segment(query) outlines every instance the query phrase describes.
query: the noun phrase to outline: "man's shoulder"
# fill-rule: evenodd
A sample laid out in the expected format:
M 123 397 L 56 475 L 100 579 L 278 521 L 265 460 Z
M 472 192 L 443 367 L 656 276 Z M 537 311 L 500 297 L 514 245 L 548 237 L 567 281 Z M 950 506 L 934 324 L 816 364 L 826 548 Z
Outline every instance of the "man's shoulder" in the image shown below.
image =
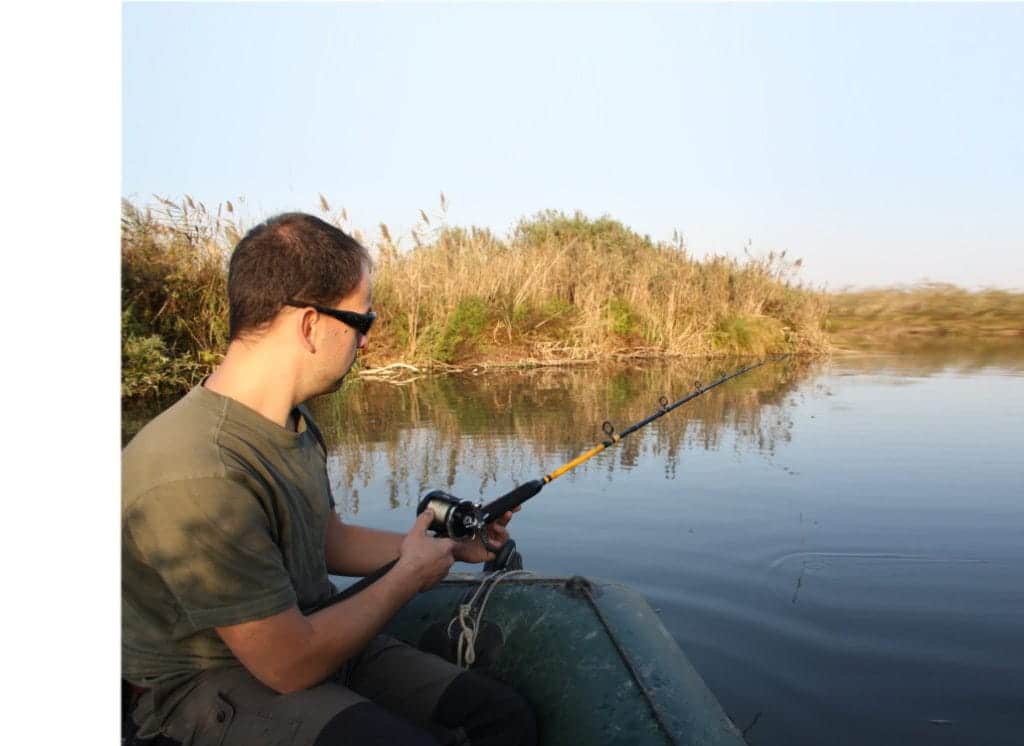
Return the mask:
M 127 506 L 144 493 L 165 483 L 224 477 L 227 472 L 222 458 L 219 437 L 223 414 L 200 397 L 195 389 L 144 426 L 122 451 L 122 484 L 123 506 Z

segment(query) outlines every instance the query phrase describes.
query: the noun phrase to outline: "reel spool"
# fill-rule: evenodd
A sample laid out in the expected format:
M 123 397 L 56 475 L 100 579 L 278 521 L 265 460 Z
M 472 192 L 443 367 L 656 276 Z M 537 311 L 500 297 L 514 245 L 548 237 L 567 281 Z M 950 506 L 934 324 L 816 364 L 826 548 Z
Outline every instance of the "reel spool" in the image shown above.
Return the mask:
M 461 540 L 472 539 L 484 525 L 477 505 L 467 500 L 461 500 L 450 494 L 440 490 L 435 490 L 426 494 L 419 502 L 417 509 L 417 516 L 430 507 L 435 517 L 428 528 L 438 536 Z

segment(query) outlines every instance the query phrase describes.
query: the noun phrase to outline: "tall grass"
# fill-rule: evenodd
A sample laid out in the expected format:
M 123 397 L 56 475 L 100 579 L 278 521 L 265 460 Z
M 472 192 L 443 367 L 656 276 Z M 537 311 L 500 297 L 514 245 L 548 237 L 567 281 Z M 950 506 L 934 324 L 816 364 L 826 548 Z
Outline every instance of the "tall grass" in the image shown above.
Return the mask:
M 220 213 L 235 211 L 229 202 L 214 214 L 187 196 L 180 204 L 163 199 L 157 207 L 139 208 L 126 201 L 122 202 L 121 284 L 122 398 L 154 398 L 186 390 L 210 370 L 221 357 L 226 346 L 227 322 L 226 273 L 227 247 L 238 241 L 238 226 Z
M 383 319 L 372 360 L 393 359 L 448 362 L 534 358 L 547 361 L 645 353 L 690 355 L 753 354 L 783 350 L 815 353 L 827 345 L 821 328 L 827 304 L 825 296 L 800 284 L 795 277 L 800 261 L 789 261 L 784 253 L 740 260 L 718 256 L 701 262 L 690 256 L 683 244 L 656 243 L 608 217 L 596 219 L 548 211 L 520 221 L 508 239 L 499 238 L 487 230 L 443 227 L 410 251 L 401 252 L 382 231 L 375 285 L 375 302 Z
M 447 226 L 443 194 L 440 215 L 432 219 L 424 212 L 411 234 L 413 246 L 402 247 L 383 223 L 375 241 L 353 232 L 375 254 L 374 305 L 381 317 L 362 362 L 371 367 L 399 361 L 420 365 L 461 365 L 473 362 L 567 362 L 624 356 L 761 354 L 774 351 L 819 352 L 829 345 L 823 327 L 828 301 L 825 295 L 802 284 L 798 278 L 800 263 L 783 252 L 741 259 L 717 256 L 701 261 L 690 255 L 682 241 L 654 242 L 613 219 L 546 211 L 521 220 L 508 236 L 500 237 L 485 229 Z M 166 200 L 145 209 L 124 201 L 122 212 L 122 392 L 126 398 L 161 396 L 189 388 L 217 362 L 226 344 L 225 259 L 243 231 L 229 202 L 211 212 L 187 197 L 180 204 Z M 348 229 L 345 210 L 335 214 L 322 196 L 319 203 L 325 219 Z
M 847 346 L 860 347 L 899 343 L 904 345 L 916 338 L 1003 338 L 1011 340 L 1024 338 L 1024 293 L 993 289 L 973 291 L 942 283 L 926 283 L 916 285 L 837 293 L 831 297 L 827 328 L 837 343 Z

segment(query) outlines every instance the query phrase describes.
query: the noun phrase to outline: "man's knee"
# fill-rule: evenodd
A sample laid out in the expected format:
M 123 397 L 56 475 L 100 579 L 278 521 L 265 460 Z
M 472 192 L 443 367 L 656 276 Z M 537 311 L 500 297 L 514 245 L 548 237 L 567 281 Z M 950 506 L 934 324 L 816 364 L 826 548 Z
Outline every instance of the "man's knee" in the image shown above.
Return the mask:
M 445 690 L 436 705 L 432 720 L 450 729 L 462 729 L 473 746 L 535 746 L 537 739 L 536 721 L 531 708 L 524 698 L 511 688 L 478 673 L 468 671 L 458 676 Z
M 326 724 L 315 740 L 314 746 L 393 746 L 397 744 L 412 746 L 438 746 L 438 742 L 426 732 L 396 717 L 383 708 L 371 702 L 364 702 L 345 709 L 340 712 Z

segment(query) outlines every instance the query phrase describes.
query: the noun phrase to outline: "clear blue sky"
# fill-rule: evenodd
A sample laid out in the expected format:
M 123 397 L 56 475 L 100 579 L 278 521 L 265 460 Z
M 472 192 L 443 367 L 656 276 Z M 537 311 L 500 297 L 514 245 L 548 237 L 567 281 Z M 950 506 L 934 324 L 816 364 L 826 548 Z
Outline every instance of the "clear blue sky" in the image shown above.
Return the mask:
M 926 278 L 969 286 L 1024 287 L 1024 4 L 831 4 L 827 5 L 505 4 L 372 5 L 354 4 L 126 4 L 123 16 L 123 195 L 139 201 L 188 193 L 210 205 L 243 195 L 252 220 L 286 209 L 314 210 L 318 192 L 347 209 L 355 225 L 370 233 L 381 220 L 399 232 L 413 225 L 420 207 L 434 213 L 442 189 L 450 200 L 449 223 L 507 230 L 519 217 L 547 208 L 610 215 L 652 238 L 667 240 L 679 228 L 693 253 L 739 253 L 749 238 L 755 251 L 786 249 L 805 260 L 804 279 L 833 288 L 910 282 Z

